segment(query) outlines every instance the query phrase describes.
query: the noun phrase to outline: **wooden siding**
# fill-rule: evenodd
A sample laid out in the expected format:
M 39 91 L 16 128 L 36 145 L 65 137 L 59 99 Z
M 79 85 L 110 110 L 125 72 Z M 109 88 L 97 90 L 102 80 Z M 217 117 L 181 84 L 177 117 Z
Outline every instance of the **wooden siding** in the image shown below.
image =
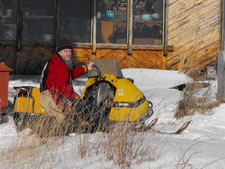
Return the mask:
M 169 0 L 168 15 L 168 44 L 173 46 L 174 51 L 169 54 L 167 58 L 167 69 L 182 69 L 184 65 L 200 65 L 199 68 L 203 68 L 217 61 L 217 55 L 220 49 L 221 23 L 221 18 L 220 13 L 221 7 L 221 0 L 178 0 Z
M 93 58 L 115 58 L 119 63 L 121 68 L 135 67 L 138 68 L 148 68 L 161 69 L 165 69 L 165 64 L 166 59 L 163 55 L 163 51 L 142 50 L 133 50 L 133 51 L 132 55 L 128 55 L 128 50 L 126 49 L 97 49 L 96 54 L 97 55 L 92 55 L 91 50 L 92 49 L 90 49 L 74 48 L 75 58 L 77 61 L 86 63 Z

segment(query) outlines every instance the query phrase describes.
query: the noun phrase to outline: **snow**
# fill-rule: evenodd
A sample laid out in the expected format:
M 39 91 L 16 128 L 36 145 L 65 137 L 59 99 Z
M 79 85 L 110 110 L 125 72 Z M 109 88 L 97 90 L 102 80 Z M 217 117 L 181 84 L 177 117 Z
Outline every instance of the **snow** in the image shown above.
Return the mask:
M 129 167 L 133 169 L 139 168 L 146 169 L 154 169 L 195 168 L 220 169 L 225 168 L 225 104 L 221 104 L 205 114 L 201 114 L 197 112 L 193 115 L 176 120 L 174 117 L 178 104 L 179 100 L 183 98 L 184 92 L 171 88 L 178 85 L 192 82 L 192 79 L 184 74 L 177 71 L 167 70 L 137 69 L 121 69 L 125 77 L 134 79 L 134 84 L 143 92 L 147 99 L 152 101 L 154 106 L 154 114 L 149 121 L 156 117 L 160 119 L 154 128 L 168 132 L 176 130 L 176 126 L 183 124 L 185 121 L 192 120 L 188 128 L 182 133 L 178 135 L 166 134 L 162 134 L 151 131 L 147 131 L 144 133 L 138 133 L 130 138 L 135 140 L 133 147 L 134 152 L 138 148 L 150 149 L 147 154 L 133 159 Z M 9 121 L 0 125 L 0 168 L 72 168 L 99 169 L 124 168 L 121 166 L 117 165 L 118 160 L 115 156 L 116 151 L 107 149 L 104 143 L 109 142 L 110 138 L 106 133 L 81 134 L 75 133 L 68 137 L 61 138 L 56 137 L 45 139 L 41 139 L 29 134 L 29 128 L 21 132 L 17 132 L 16 127 L 11 116 L 9 116 Z M 14 86 L 39 86 L 40 76 L 30 76 L 10 75 L 9 84 L 9 103 L 11 107 L 15 95 Z M 74 89 L 81 94 L 88 77 L 84 76 L 74 81 Z M 217 80 L 209 80 L 211 88 L 210 97 L 214 101 L 216 97 L 216 86 Z M 86 151 L 81 158 L 81 153 L 82 148 Z M 115 155 L 111 158 L 107 157 L 110 153 Z M 138 138 L 142 138 L 141 143 L 137 142 Z M 13 110 L 9 109 L 9 113 Z

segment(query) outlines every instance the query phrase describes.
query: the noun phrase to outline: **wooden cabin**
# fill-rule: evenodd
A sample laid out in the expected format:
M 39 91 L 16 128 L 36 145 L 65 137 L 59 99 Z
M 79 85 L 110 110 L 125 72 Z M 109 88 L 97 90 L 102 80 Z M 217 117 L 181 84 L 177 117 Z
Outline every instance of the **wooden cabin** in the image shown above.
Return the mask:
M 51 57 L 59 43 L 70 43 L 74 45 L 74 60 L 85 63 L 94 58 L 115 58 L 123 69 L 132 67 L 139 68 L 166 69 L 181 70 L 188 73 L 191 70 L 197 71 L 205 69 L 208 66 L 216 63 L 219 51 L 223 49 L 223 20 L 224 0 L 0 0 L 0 62 L 4 61 L 4 63 L 14 70 L 13 73 L 22 74 L 38 74 L 47 60 Z

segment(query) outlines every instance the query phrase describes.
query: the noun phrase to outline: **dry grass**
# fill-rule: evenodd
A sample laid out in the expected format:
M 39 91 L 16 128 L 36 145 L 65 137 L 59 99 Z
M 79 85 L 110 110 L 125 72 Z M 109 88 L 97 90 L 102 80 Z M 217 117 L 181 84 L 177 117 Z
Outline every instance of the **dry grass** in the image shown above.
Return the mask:
M 55 140 L 51 139 L 41 139 L 35 136 L 30 136 L 22 135 L 22 136 L 17 137 L 17 139 L 13 145 L 9 148 L 1 152 L 1 160 L 0 165 L 5 167 L 3 168 L 46 168 L 46 166 L 49 166 L 49 168 L 55 168 L 59 163 L 60 162 L 55 160 L 55 157 L 56 153 L 54 156 L 50 156 L 48 152 L 53 152 L 57 150 L 58 146 L 58 145 Z M 61 141 L 60 140 L 59 138 L 57 142 Z M 50 161 L 54 161 L 51 164 Z M 24 134 L 25 130 L 23 133 Z
M 145 147 L 144 140 L 144 132 L 139 132 L 141 133 L 135 132 L 133 130 L 134 124 L 126 122 L 120 122 L 122 123 L 117 123 L 114 127 L 107 135 L 107 140 L 104 148 L 106 152 L 106 156 L 108 160 L 113 160 L 114 163 L 122 168 L 129 168 L 133 162 L 139 163 L 145 161 L 150 161 L 154 159 L 153 152 L 149 147 Z
M 186 148 L 184 149 L 186 150 L 181 151 L 177 159 L 176 158 L 177 164 L 175 164 L 176 169 L 192 169 L 193 167 L 193 166 L 190 161 L 192 160 L 197 153 L 196 151 L 193 151 L 194 147 L 197 147 L 195 146 L 199 145 L 200 142 L 196 142 L 198 143 L 193 144 Z
M 218 100 L 213 101 L 211 98 L 211 87 L 209 82 L 207 83 L 201 81 L 208 79 L 207 78 L 207 73 L 206 69 L 202 67 L 199 60 L 195 59 L 187 60 L 185 57 L 181 63 L 184 63 L 180 65 L 179 71 L 184 73 L 193 79 L 193 82 L 188 83 L 185 88 L 184 90 L 184 94 L 183 99 L 179 100 L 178 107 L 176 111 L 175 116 L 177 118 L 181 118 L 185 116 L 192 115 L 196 112 L 198 112 L 202 114 L 205 114 L 211 110 L 219 105 L 220 101 Z
M 69 133 L 73 131 L 74 127 L 72 124 L 73 122 L 69 120 L 65 119 L 63 122 L 59 123 L 56 120 L 54 116 L 49 116 L 45 115 L 37 116 L 32 117 L 32 116 L 27 118 L 24 113 L 19 114 L 21 115 L 18 120 L 17 127 L 18 131 L 21 131 L 26 128 L 30 128 L 31 129 L 31 133 L 36 135 L 41 138 L 47 137 L 60 136 L 65 136 L 69 134 Z
M 85 158 L 88 154 L 90 151 L 90 147 L 88 137 L 88 135 L 84 134 L 80 134 L 78 137 L 78 145 L 77 143 L 78 148 L 78 152 L 81 158 Z
M 185 116 L 192 115 L 196 112 L 198 112 L 202 114 L 205 114 L 211 110 L 219 105 L 219 101 L 212 101 L 211 95 L 211 91 L 210 84 L 208 83 L 200 83 L 197 81 L 192 82 L 194 83 L 188 83 L 184 91 L 184 98 L 179 101 L 175 116 L 177 119 Z
M 151 144 L 146 145 L 144 142 L 145 137 L 144 136 L 145 132 L 137 132 L 133 130 L 133 129 L 136 124 L 132 123 L 124 122 L 119 122 L 110 127 L 111 129 L 106 132 L 98 132 L 93 135 L 89 134 L 79 134 L 77 137 L 78 141 L 77 144 L 79 157 L 83 158 L 93 156 L 104 156 L 105 160 L 109 161 L 113 161 L 114 165 L 120 167 L 121 169 L 130 168 L 132 164 L 137 163 L 141 163 L 147 161 L 151 161 L 157 158 L 154 152 L 155 152 L 153 148 L 150 148 Z M 95 137 L 91 139 L 91 136 Z
M 84 126 L 79 126 L 75 133 L 73 134 L 76 139 L 75 145 L 72 146 L 68 153 L 73 155 L 75 160 L 77 157 L 84 158 L 92 156 L 104 156 L 105 160 L 112 161 L 115 166 L 122 168 L 128 168 L 135 163 L 141 163 L 145 161 L 149 161 L 154 159 L 153 150 L 149 145 L 144 144 L 144 132 L 137 132 L 133 130 L 134 124 L 132 123 L 122 122 L 124 123 L 118 123 L 111 126 L 111 130 L 107 130 L 106 132 L 96 132 L 93 134 L 87 129 L 85 134 L 83 130 L 79 130 Z M 59 144 L 56 142 L 60 141 L 61 147 L 67 138 L 68 139 L 69 132 L 68 126 L 57 123 L 53 117 L 43 116 L 37 119 L 31 119 L 28 121 L 21 122 L 19 128 L 22 134 L 28 128 L 30 129 L 29 134 L 25 134 L 24 139 L 20 140 L 13 146 L 9 149 L 1 154 L 8 162 L 9 168 L 15 168 L 25 166 L 24 168 L 35 168 L 49 164 L 49 159 L 52 165 L 48 168 L 54 168 L 61 163 L 62 164 L 65 162 L 56 160 L 56 156 L 63 156 L 63 153 L 59 155 L 58 148 Z M 50 153 L 52 156 L 48 157 Z

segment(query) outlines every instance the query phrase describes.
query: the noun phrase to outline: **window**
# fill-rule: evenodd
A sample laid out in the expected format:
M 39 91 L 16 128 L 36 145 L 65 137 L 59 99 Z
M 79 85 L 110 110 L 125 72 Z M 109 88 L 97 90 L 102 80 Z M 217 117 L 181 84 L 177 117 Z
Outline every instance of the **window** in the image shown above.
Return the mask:
M 115 44 L 127 44 L 128 40 L 128 32 L 132 32 L 132 43 L 135 45 L 162 45 L 163 37 L 163 0 L 134 0 L 130 3 L 128 3 L 128 0 L 97 0 L 97 4 L 96 15 L 97 20 L 96 25 L 97 25 L 96 38 L 96 43 Z M 130 15 L 133 19 L 129 21 L 132 22 L 132 30 L 128 30 L 128 20 Z M 129 16 L 128 9 L 131 5 L 132 4 L 133 10 Z
M 97 0 L 97 10 L 96 8 L 97 13 L 96 15 L 97 21 L 96 43 L 107 43 L 126 44 L 127 42 L 127 0 Z
M 136 45 L 162 45 L 162 39 L 163 19 L 163 0 L 137 0 L 134 2 L 133 11 L 133 44 Z
M 165 33 L 167 29 L 165 25 L 165 15 L 164 17 L 166 0 L 0 0 L 0 41 L 16 41 L 18 46 L 23 43 L 30 44 L 52 44 L 60 42 L 85 45 L 92 45 L 93 52 L 95 50 L 97 45 L 113 45 L 129 46 L 129 54 L 132 50 L 132 46 L 142 46 L 159 47 L 163 46 L 166 41 L 164 37 L 166 38 Z
M 73 43 L 91 43 L 91 14 L 92 10 L 91 5 L 91 0 L 64 0 L 60 0 L 59 3 L 59 9 L 58 14 L 59 18 L 58 31 L 59 29 L 58 39 L 59 41 L 63 41 Z
M 28 43 L 52 43 L 53 41 L 54 21 L 55 1 L 53 0 L 23 0 L 22 3 L 22 38 L 23 42 Z
M 8 41 L 14 40 L 14 41 L 16 40 L 16 36 L 17 20 L 17 6 L 18 8 L 17 0 L 0 0 L 0 40 L 10 40 Z

